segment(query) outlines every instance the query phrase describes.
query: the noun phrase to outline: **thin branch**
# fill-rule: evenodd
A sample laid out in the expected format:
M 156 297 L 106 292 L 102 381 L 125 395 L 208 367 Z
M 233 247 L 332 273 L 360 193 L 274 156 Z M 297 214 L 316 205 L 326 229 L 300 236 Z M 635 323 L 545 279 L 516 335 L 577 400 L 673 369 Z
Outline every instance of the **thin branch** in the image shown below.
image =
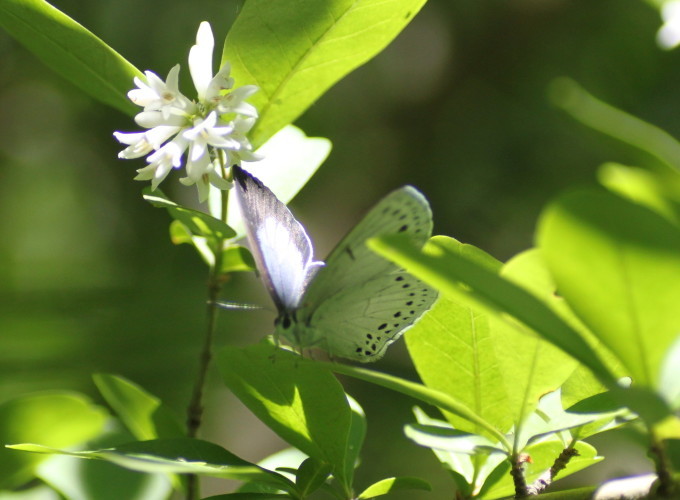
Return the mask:
M 513 454 L 510 459 L 511 463 L 511 469 L 510 473 L 513 479 L 515 490 L 515 498 L 517 499 L 529 496 L 529 492 L 524 473 L 524 467 L 526 463 L 532 461 L 527 453 L 521 453 L 519 454 Z
M 564 449 L 554 462 L 550 469 L 545 472 L 528 487 L 528 495 L 537 495 L 543 492 L 547 487 L 551 485 L 558 473 L 564 469 L 572 458 L 580 454 L 572 445 Z

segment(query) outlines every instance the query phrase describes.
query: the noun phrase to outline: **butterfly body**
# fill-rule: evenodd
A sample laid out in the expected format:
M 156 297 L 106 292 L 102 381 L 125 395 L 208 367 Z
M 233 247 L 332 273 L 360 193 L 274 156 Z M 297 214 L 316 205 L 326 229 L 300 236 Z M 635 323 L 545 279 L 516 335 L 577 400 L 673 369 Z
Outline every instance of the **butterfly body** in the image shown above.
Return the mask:
M 405 233 L 421 246 L 431 235 L 432 219 L 428 203 L 418 191 L 407 185 L 384 197 L 347 235 L 330 254 L 325 263 L 313 260 L 311 243 L 304 229 L 287 208 L 265 185 L 242 169 L 234 167 L 238 203 L 245 220 L 249 240 L 258 268 L 278 310 L 275 335 L 300 348 L 319 347 L 332 355 L 364 362 L 378 360 L 388 347 L 430 307 L 436 298 L 436 292 L 392 263 L 373 253 L 365 244 L 368 239 L 387 234 Z

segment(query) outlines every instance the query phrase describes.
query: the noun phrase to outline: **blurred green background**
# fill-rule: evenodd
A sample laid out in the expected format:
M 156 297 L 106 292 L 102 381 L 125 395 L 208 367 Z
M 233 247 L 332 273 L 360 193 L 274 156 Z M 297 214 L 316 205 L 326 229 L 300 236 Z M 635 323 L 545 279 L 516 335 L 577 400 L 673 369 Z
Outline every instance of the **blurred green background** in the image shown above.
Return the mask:
M 432 0 L 387 50 L 334 87 L 297 122 L 309 135 L 329 137 L 335 145 L 330 158 L 291 205 L 314 239 L 318 257 L 323 257 L 363 212 L 388 191 L 407 182 L 420 188 L 432 202 L 436 231 L 480 247 L 503 261 L 532 245 L 532 232 L 542 206 L 556 193 L 574 184 L 593 183 L 597 166 L 608 159 L 634 165 L 649 161 L 634 150 L 585 128 L 549 103 L 548 86 L 555 77 L 570 76 L 599 98 L 680 136 L 680 53 L 661 51 L 654 42 L 660 13 L 641 0 Z M 204 326 L 206 269 L 189 246 L 174 247 L 168 239 L 168 215 L 141 200 L 142 183 L 131 180 L 143 161 L 118 161 L 114 130 L 132 131 L 137 128 L 130 118 L 98 104 L 55 75 L 4 33 L 0 33 L 0 310 L 0 400 L 42 389 L 76 389 L 97 397 L 90 376 L 93 372 L 114 372 L 130 378 L 168 402 L 182 417 L 196 367 Z M 181 62 L 185 89 L 189 88 L 186 58 L 200 20 L 210 20 L 219 46 L 242 2 L 231 0 L 56 0 L 52 3 L 83 24 L 141 69 L 150 69 L 164 76 L 172 65 Z M 370 430 L 358 478 L 359 487 L 389 475 L 419 475 L 435 483 L 436 492 L 421 498 L 449 498 L 451 483 L 430 453 L 407 442 L 400 428 L 410 417 L 411 400 L 349 380 L 345 386 L 365 408 Z M 214 372 L 204 435 L 249 460 L 260 460 L 282 444 L 225 391 Z M 269 333 L 274 312 L 224 312 L 220 319 L 218 343 L 249 344 Z M 223 290 L 226 299 L 270 303 L 261 285 L 251 276 L 235 275 Z M 610 460 L 594 469 L 595 479 L 649 468 L 640 450 L 624 463 Z M 378 368 L 404 377 L 415 377 L 401 342 L 393 347 Z M 163 188 L 187 203 L 196 198 L 193 189 L 181 188 L 172 175 Z

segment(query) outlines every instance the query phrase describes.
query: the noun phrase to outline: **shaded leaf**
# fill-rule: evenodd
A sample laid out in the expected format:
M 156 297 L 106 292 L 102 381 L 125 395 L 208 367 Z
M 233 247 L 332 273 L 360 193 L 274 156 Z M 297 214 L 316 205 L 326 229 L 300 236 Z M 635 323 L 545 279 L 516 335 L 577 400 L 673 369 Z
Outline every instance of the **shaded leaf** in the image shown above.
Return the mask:
M 153 473 L 163 473 L 192 474 L 245 481 L 254 480 L 271 483 L 283 489 L 294 490 L 294 485 L 282 475 L 264 469 L 239 458 L 218 445 L 205 441 L 188 438 L 178 438 L 135 442 L 129 443 L 106 449 L 89 451 L 69 451 L 42 445 L 25 443 L 8 446 L 13 449 L 45 454 L 60 454 L 79 458 L 104 460 L 132 470 Z
M 16 398 L 0 404 L 0 433 L 5 443 L 32 441 L 43 442 L 50 446 L 61 447 L 73 446 L 91 439 L 101 432 L 107 418 L 107 412 L 102 408 L 94 405 L 86 398 L 80 394 L 68 392 L 48 392 Z M 0 488 L 12 488 L 20 485 L 32 478 L 35 467 L 47 457 L 19 452 L 0 446 Z
M 297 471 L 296 482 L 301 495 L 303 498 L 315 491 L 323 484 L 332 472 L 331 466 L 328 464 L 309 457 L 300 466 Z
M 38 467 L 37 474 L 39 478 L 52 486 L 62 494 L 64 498 L 74 500 L 166 500 L 173 490 L 170 478 L 163 474 L 151 474 L 132 471 L 101 460 L 77 460 L 65 455 L 52 455 Z M 108 430 L 113 426 L 109 425 L 106 433 L 88 442 L 87 447 L 105 447 L 128 441 L 132 438 L 130 434 L 119 429 Z
M 551 85 L 551 95 L 553 102 L 569 113 L 575 118 L 588 126 L 623 142 L 631 145 L 654 156 L 664 163 L 660 168 L 660 174 L 670 174 L 668 178 L 674 178 L 674 185 L 678 187 L 677 169 L 680 169 L 680 143 L 668 133 L 657 127 L 601 101 L 589 93 L 574 80 L 567 78 L 558 78 Z M 674 169 L 661 168 L 666 166 L 674 167 Z

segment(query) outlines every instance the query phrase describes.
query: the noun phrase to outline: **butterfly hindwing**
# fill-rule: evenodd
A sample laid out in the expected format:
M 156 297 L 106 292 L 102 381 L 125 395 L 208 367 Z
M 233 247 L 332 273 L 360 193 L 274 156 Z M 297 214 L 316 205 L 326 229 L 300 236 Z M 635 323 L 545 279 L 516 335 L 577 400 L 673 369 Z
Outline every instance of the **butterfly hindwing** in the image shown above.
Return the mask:
M 334 249 L 305 292 L 297 312 L 294 338 L 281 332 L 287 338 L 304 346 L 319 346 L 333 355 L 365 362 L 380 359 L 389 344 L 395 340 L 427 310 L 438 296 L 436 292 L 392 263 L 371 251 L 365 244 L 368 239 L 382 235 L 402 233 L 408 235 L 420 246 L 431 236 L 432 220 L 429 204 L 419 192 L 409 185 L 393 192 L 380 201 Z
M 310 324 L 323 335 L 317 344 L 331 354 L 364 362 L 375 361 L 383 356 L 388 346 L 400 337 L 430 307 L 438 295 L 435 291 L 411 275 L 401 270 L 397 270 L 390 273 L 377 276 L 358 286 L 346 289 L 320 305 L 313 313 Z
M 321 263 L 312 261 L 313 253 L 312 244 L 305 230 L 283 203 L 260 181 L 238 166 L 233 166 L 232 170 L 235 182 L 234 191 L 245 223 L 248 240 L 259 271 L 267 288 L 279 311 L 290 310 L 296 308 L 312 276 Z

